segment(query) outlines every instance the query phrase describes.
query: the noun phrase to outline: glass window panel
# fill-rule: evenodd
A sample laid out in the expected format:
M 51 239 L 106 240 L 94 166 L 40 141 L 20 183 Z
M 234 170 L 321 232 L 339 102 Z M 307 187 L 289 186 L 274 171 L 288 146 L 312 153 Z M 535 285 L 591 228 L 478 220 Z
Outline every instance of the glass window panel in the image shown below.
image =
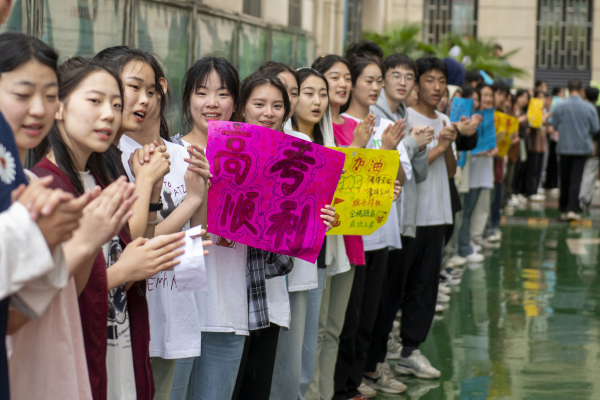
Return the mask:
M 260 65 L 266 61 L 266 30 L 257 27 L 244 24 L 241 25 L 239 40 L 239 66 L 238 71 L 241 79 L 243 79 L 256 70 Z
M 310 66 L 310 62 L 307 53 L 307 40 L 305 36 L 298 35 L 296 41 L 297 39 L 296 60 L 296 67 L 298 68 Z
M 14 32 L 21 32 L 26 33 L 26 1 L 21 0 L 17 0 L 13 2 L 11 11 L 9 16 L 5 24 L 0 25 L 0 33 L 9 31 Z
M 125 0 L 64 0 L 58 1 L 44 0 L 44 12 L 42 36 L 43 41 L 57 50 L 59 54 L 61 62 L 68 58 L 75 56 L 85 56 L 89 57 L 108 47 L 122 44 L 123 36 L 123 24 L 125 5 Z
M 220 56 L 225 57 L 228 61 L 233 62 L 234 48 L 234 40 L 236 28 L 236 22 L 231 20 L 202 14 L 198 14 L 198 30 L 196 54 L 200 57 L 211 56 Z
M 190 10 L 147 1 L 138 1 L 136 9 L 136 21 L 135 46 L 140 49 L 157 55 L 164 66 L 171 96 L 171 105 L 166 115 L 169 124 L 170 132 L 172 136 L 179 132 L 184 134 L 181 118 L 181 83 L 187 69 L 187 64 L 189 45 L 188 35 L 190 20 Z
M 272 33 L 271 58 L 274 61 L 280 62 L 291 66 L 293 63 L 293 35 L 274 31 Z

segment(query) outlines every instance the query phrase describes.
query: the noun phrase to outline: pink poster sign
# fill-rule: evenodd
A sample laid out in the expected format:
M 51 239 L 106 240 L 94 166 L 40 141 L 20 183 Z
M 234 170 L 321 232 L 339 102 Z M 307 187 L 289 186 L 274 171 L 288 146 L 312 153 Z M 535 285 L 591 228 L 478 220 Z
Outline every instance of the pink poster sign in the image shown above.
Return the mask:
M 249 124 L 234 122 L 210 121 L 208 133 L 207 156 L 212 175 L 208 198 L 207 228 L 209 232 L 239 243 L 276 253 L 289 255 L 314 263 L 322 247 L 326 228 L 321 219 L 321 208 L 331 203 L 346 159 L 343 153 L 273 130 Z

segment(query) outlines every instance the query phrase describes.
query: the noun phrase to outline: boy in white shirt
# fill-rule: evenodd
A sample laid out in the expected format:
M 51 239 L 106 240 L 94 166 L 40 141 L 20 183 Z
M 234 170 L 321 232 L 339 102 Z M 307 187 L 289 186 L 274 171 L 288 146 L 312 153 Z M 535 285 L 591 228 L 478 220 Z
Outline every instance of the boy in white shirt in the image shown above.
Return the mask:
M 440 59 L 433 57 L 425 57 L 417 60 L 417 77 L 414 88 L 418 94 L 418 102 L 407 110 L 409 128 L 420 124 L 434 128 L 434 140 L 427 145 L 429 166 L 426 180 L 417 184 L 416 237 L 403 237 L 403 248 L 401 266 L 401 284 L 399 288 L 402 314 L 401 335 L 403 346 L 396 371 L 403 374 L 411 374 L 421 378 L 435 379 L 440 377 L 440 371 L 432 367 L 428 360 L 418 349 L 420 344 L 424 342 L 431 326 L 435 310 L 446 227 L 453 222 L 449 183 L 456 170 L 456 160 L 453 145 L 458 133 L 447 116 L 437 111 L 436 108 L 446 90 L 448 73 L 445 63 Z

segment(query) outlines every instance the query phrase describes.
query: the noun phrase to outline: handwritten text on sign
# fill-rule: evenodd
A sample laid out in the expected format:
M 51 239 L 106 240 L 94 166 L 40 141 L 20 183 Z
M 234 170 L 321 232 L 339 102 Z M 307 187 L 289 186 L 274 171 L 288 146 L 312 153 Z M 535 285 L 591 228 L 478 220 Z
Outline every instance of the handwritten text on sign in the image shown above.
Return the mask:
M 498 111 L 495 111 L 494 115 L 497 141 L 498 153 L 499 157 L 503 157 L 507 154 L 513 140 L 519 128 L 519 124 L 517 118 Z
M 344 154 L 264 127 L 234 122 L 210 122 L 209 126 L 207 156 L 212 175 L 208 199 L 207 223 L 209 232 L 240 243 L 276 253 L 290 255 L 311 262 L 315 262 L 322 246 L 326 228 L 321 219 L 321 208 L 330 203 L 339 180 L 344 162 Z
M 346 171 L 340 180 L 334 195 L 334 205 L 336 209 L 335 219 L 332 230 L 326 233 L 334 235 L 369 235 L 382 226 L 387 220 L 393 199 L 394 184 L 399 166 L 399 156 L 396 150 L 391 151 L 350 148 L 334 148 L 346 154 L 346 161 L 344 167 Z

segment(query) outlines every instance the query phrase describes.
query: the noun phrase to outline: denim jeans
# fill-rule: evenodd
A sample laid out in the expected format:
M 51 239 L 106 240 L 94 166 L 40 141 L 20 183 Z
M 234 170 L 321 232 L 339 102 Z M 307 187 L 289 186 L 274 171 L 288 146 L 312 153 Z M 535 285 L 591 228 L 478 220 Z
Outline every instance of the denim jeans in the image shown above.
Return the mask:
M 188 392 L 187 400 L 231 400 L 243 351 L 246 336 L 220 332 L 202 332 L 201 349 L 201 356 L 191 358 L 177 359 L 170 400 L 185 400 Z
M 459 246 L 458 250 L 460 256 L 464 257 L 468 256 L 474 252 L 470 244 L 471 238 L 471 219 L 481 192 L 482 188 L 478 188 L 474 189 L 471 189 L 464 195 L 463 218 L 459 233 Z
M 326 268 L 318 268 L 318 287 L 308 291 L 306 320 L 305 325 L 304 338 L 302 348 L 302 367 L 300 384 L 298 398 L 300 400 L 304 400 L 312 378 L 315 367 L 319 328 L 319 319 L 322 297 L 326 279 Z
M 176 361 L 175 359 L 166 359 L 159 357 L 150 357 L 151 362 L 155 387 L 155 394 L 153 400 L 169 400 L 172 386 Z

